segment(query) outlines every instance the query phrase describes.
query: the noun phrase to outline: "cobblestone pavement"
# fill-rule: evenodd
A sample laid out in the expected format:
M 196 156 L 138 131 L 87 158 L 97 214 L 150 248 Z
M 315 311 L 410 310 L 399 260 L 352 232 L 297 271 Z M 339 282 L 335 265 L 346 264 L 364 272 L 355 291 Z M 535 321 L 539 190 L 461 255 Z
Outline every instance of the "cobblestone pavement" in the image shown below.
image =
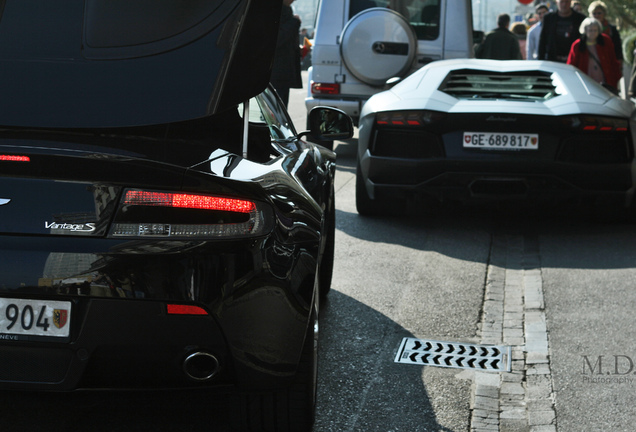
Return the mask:
M 553 389 L 550 367 L 549 349 L 538 245 L 531 237 L 516 235 L 494 235 L 490 262 L 488 268 L 482 320 L 479 330 L 482 344 L 508 345 L 512 347 L 511 371 L 501 373 L 475 372 L 471 405 L 471 431 L 532 432 L 556 432 L 556 418 Z

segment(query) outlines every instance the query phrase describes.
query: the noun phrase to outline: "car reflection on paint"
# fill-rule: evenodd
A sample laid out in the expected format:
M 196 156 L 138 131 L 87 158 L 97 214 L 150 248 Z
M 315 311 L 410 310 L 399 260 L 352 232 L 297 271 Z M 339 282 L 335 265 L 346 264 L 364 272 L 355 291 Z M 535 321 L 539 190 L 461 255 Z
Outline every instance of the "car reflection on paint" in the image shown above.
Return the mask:
M 148 13 L 135 2 L 120 3 L 114 8 L 99 0 L 53 4 L 8 1 L 0 20 L 4 80 L 0 85 L 0 254 L 0 388 L 30 391 L 71 391 L 87 389 L 215 389 L 232 394 L 233 422 L 238 430 L 310 430 L 315 410 L 318 303 L 330 290 L 335 228 L 335 153 L 304 139 L 324 140 L 343 139 L 352 136 L 352 121 L 340 111 L 319 106 L 310 115 L 308 132 L 298 133 L 268 81 L 281 1 L 162 2 L 152 9 L 154 27 L 148 24 Z M 339 121 L 339 129 L 322 132 L 327 113 Z M 29 18 L 55 13 L 54 24 Z M 24 38 L 20 49 L 11 45 L 7 39 Z M 15 22 L 44 25 L 36 31 L 29 25 L 12 26 Z M 43 44 L 40 34 L 57 35 Z M 175 21 L 174 7 L 185 11 Z

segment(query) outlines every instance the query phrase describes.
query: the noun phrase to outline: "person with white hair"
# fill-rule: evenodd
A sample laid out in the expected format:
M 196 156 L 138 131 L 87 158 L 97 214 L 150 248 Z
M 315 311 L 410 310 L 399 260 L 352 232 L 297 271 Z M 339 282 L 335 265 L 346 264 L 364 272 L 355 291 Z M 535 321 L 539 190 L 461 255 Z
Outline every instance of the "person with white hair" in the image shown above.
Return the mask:
M 622 42 L 620 34 L 616 27 L 610 24 L 607 19 L 607 6 L 603 1 L 597 0 L 591 3 L 588 8 L 589 16 L 598 20 L 602 25 L 602 32 L 611 38 L 614 46 L 617 59 L 622 63 L 623 59 L 622 46 Z
M 567 63 L 575 66 L 599 83 L 607 84 L 616 89 L 621 75 L 619 64 L 615 54 L 614 45 L 610 37 L 601 32 L 603 27 L 601 22 L 594 18 L 586 18 L 581 24 L 579 30 L 581 37 L 573 43 L 567 61 Z

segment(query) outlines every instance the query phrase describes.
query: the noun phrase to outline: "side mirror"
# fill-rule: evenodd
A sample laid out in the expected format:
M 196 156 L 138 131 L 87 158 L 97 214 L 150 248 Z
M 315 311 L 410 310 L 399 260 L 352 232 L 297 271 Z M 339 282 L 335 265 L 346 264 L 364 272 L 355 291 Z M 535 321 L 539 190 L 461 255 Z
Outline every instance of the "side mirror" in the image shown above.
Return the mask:
M 314 107 L 309 113 L 307 120 L 308 132 L 304 132 L 300 135 L 308 135 L 313 139 L 320 141 L 329 141 L 350 139 L 353 135 L 353 123 L 351 119 L 347 114 L 340 110 L 335 108 L 323 106 Z

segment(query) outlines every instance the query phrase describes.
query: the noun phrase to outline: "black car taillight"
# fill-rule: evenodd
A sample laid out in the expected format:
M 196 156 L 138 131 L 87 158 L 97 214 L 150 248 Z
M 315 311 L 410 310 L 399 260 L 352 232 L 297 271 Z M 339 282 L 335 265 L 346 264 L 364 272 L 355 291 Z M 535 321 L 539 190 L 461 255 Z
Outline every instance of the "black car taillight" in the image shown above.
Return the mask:
M 207 311 L 201 307 L 194 305 L 172 304 L 166 304 L 166 313 L 169 315 L 194 315 L 205 316 L 209 315 Z
M 561 117 L 561 123 L 570 131 L 562 138 L 560 150 L 556 159 L 563 162 L 595 164 L 628 163 L 633 159 L 633 152 L 629 130 L 629 122 L 625 119 L 587 115 Z
M 0 154 L 0 161 L 15 162 L 30 162 L 30 158 L 28 156 L 20 155 L 14 155 Z
M 421 127 L 433 125 L 441 122 L 445 119 L 445 114 L 440 112 L 427 110 L 414 110 L 412 111 L 398 111 L 380 112 L 376 114 L 376 126 L 382 127 L 387 126 L 411 128 Z
M 369 148 L 371 154 L 375 156 L 414 159 L 420 159 L 440 157 L 444 157 L 444 152 L 441 137 L 441 131 L 443 127 L 446 115 L 440 112 L 427 110 L 409 110 L 407 111 L 396 111 L 378 112 L 376 116 L 373 136 Z
M 562 118 L 563 124 L 573 130 L 579 132 L 625 133 L 628 131 L 628 120 L 609 117 L 592 116 L 584 115 L 579 116 L 567 116 Z
M 110 234 L 113 237 L 160 237 L 183 238 L 231 238 L 262 235 L 269 229 L 266 221 L 272 218 L 266 215 L 268 207 L 255 201 L 237 198 L 198 194 L 129 189 L 125 191 Z

